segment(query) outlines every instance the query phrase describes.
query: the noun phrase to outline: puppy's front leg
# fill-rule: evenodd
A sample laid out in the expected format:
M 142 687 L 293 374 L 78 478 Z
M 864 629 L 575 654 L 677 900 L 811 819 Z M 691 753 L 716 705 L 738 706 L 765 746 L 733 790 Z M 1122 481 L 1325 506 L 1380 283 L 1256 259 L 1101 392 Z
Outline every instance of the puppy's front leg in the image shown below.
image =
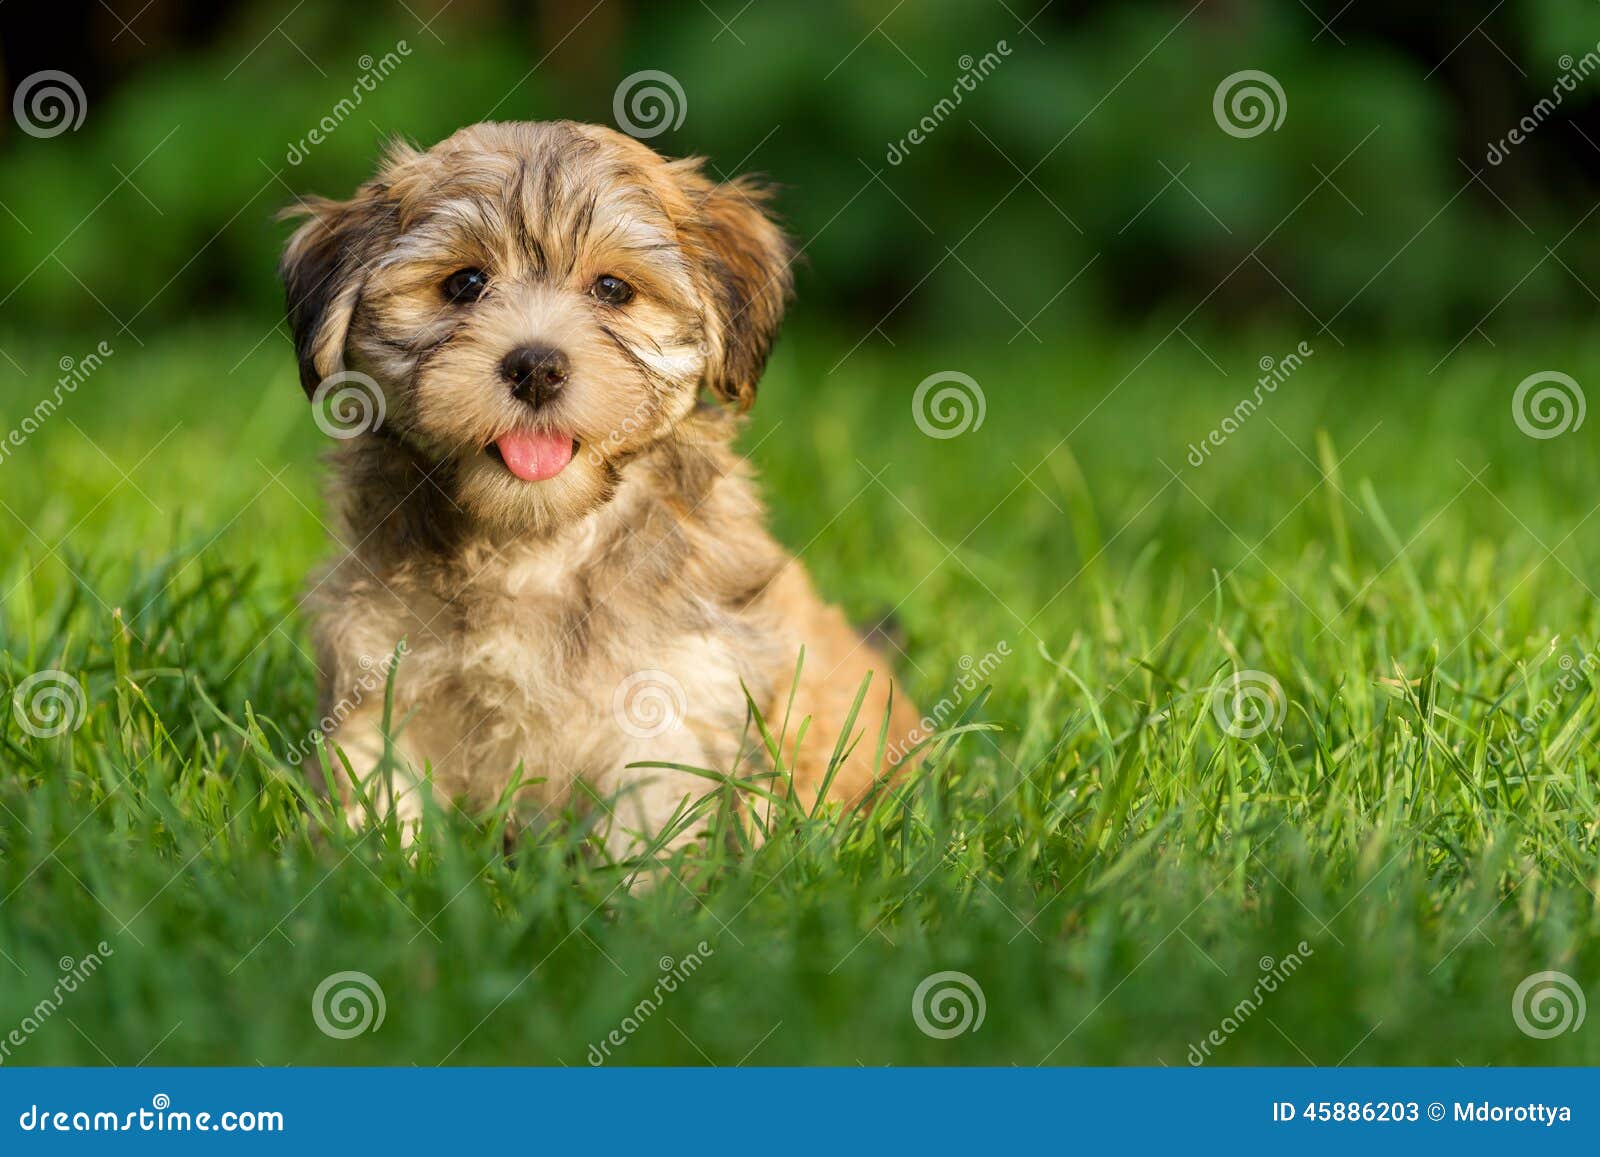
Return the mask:
M 335 784 L 347 821 L 358 830 L 394 814 L 400 823 L 402 843 L 407 846 L 415 839 L 423 811 L 422 795 L 428 789 L 421 776 L 422 760 L 397 736 L 385 737 L 382 702 L 361 705 L 339 724 L 327 739 Z
M 638 856 L 653 848 L 655 857 L 663 857 L 692 843 L 704 826 L 704 798 L 720 789 L 714 780 L 660 764 L 673 764 L 710 770 L 716 766 L 709 748 L 686 726 L 666 735 L 624 743 L 615 773 L 606 783 L 610 816 L 605 845 L 614 860 Z

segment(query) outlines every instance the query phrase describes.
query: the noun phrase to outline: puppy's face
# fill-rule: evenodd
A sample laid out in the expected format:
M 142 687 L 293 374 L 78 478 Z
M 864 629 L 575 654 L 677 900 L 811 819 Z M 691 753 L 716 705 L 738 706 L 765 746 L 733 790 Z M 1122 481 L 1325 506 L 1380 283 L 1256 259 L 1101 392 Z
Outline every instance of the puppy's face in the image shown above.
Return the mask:
M 751 402 L 790 289 L 788 242 L 763 212 L 763 190 L 745 181 L 717 184 L 701 176 L 698 161 L 667 161 L 630 138 L 603 127 L 557 123 L 473 125 L 424 153 L 396 147 L 378 174 L 346 202 L 311 200 L 300 210 L 311 218 L 290 238 L 282 266 L 303 386 L 312 396 L 321 382 L 346 367 L 371 376 L 383 394 L 383 429 L 361 436 L 397 439 L 427 463 L 435 480 L 467 515 L 501 532 L 546 529 L 586 514 L 610 498 L 629 459 L 675 433 L 705 391 L 742 409 Z

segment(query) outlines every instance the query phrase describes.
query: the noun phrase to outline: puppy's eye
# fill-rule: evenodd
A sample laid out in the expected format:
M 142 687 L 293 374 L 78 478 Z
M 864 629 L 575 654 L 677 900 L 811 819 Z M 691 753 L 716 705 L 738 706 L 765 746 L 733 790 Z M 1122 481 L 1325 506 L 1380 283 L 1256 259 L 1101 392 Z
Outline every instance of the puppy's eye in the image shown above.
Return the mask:
M 442 285 L 442 292 L 449 300 L 458 304 L 471 303 L 481 297 L 488 287 L 488 276 L 484 271 L 472 268 L 457 271 L 449 276 Z
M 631 285 L 621 279 L 611 275 L 602 275 L 596 279 L 591 291 L 598 300 L 609 305 L 618 306 L 625 304 L 634 298 L 636 292 Z

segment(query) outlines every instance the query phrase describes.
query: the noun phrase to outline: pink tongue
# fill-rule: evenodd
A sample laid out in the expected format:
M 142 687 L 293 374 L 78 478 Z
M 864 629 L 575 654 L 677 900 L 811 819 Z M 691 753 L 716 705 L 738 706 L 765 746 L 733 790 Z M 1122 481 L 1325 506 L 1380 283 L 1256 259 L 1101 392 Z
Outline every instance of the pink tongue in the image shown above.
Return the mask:
M 570 436 L 519 431 L 503 435 L 495 443 L 506 466 L 515 476 L 525 481 L 543 481 L 558 475 L 572 459 L 572 440 Z

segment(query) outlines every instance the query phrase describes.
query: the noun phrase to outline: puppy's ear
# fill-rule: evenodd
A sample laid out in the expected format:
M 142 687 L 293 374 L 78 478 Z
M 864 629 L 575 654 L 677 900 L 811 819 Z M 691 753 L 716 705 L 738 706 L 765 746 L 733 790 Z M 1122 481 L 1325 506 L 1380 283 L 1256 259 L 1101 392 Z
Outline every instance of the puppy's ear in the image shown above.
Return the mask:
M 348 203 L 316 197 L 307 198 L 279 215 L 285 218 L 308 217 L 288 241 L 278 271 L 285 288 L 288 317 L 294 340 L 303 390 L 310 396 L 320 381 L 341 368 L 349 325 L 364 282 L 364 254 L 385 215 L 381 200 L 365 187 Z
M 791 242 L 767 212 L 771 190 L 748 177 L 717 184 L 700 175 L 698 161 L 679 162 L 679 179 L 696 211 L 682 231 L 688 249 L 703 271 L 710 300 L 711 353 L 704 385 L 718 397 L 746 411 L 754 401 L 757 386 L 793 290 Z

